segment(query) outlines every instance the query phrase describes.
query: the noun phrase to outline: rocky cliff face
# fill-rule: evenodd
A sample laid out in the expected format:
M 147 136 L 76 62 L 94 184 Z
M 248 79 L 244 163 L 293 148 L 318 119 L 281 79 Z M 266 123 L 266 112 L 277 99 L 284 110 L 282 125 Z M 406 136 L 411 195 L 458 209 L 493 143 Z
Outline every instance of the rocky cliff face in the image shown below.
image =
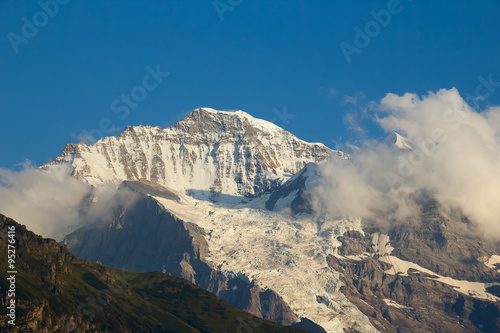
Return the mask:
M 444 212 L 436 201 L 428 197 L 421 200 L 421 210 L 419 216 L 414 216 L 406 221 L 391 228 L 388 234 L 391 240 L 391 244 L 394 249 L 392 254 L 402 259 L 414 262 L 436 273 L 461 280 L 489 283 L 495 283 L 500 282 L 500 272 L 485 265 L 486 261 L 493 255 L 500 253 L 500 244 L 485 239 L 471 222 L 459 212 Z
M 346 258 L 340 259 L 330 255 L 327 260 L 332 269 L 342 273 L 341 277 L 344 284 L 342 291 L 350 301 L 358 307 L 370 320 L 377 329 L 384 332 L 498 332 L 500 328 L 500 307 L 498 302 L 477 298 L 472 295 L 461 293 L 448 284 L 437 282 L 429 275 L 412 269 L 406 274 L 393 274 L 387 273 L 394 269 L 392 264 L 380 261 L 375 258 L 366 257 L 361 260 L 354 260 Z
M 309 191 L 311 188 L 311 183 L 320 177 L 318 167 L 315 163 L 308 163 L 305 167 L 286 182 L 270 195 L 265 204 L 266 209 L 273 211 L 278 211 L 286 208 L 290 208 L 292 214 L 296 215 L 301 213 L 314 214 L 313 200 Z
M 322 144 L 305 142 L 275 125 L 263 120 L 255 119 L 243 111 L 225 112 L 205 108 L 195 110 L 174 126 L 167 128 L 145 126 L 129 127 L 118 137 L 106 137 L 88 147 L 85 143 L 69 144 L 65 147 L 62 154 L 52 162 L 42 167 L 46 169 L 58 164 L 67 164 L 75 176 L 96 186 L 108 183 L 119 185 L 123 180 L 133 180 L 146 179 L 183 193 L 187 190 L 249 196 L 274 188 L 286 179 L 300 170 L 309 162 L 318 162 L 328 159 L 332 151 Z
M 499 251 L 498 244 L 485 241 L 474 234 L 472 225 L 458 215 L 448 216 L 442 212 L 435 201 L 428 198 L 422 205 L 420 214 L 389 229 L 388 236 L 382 236 L 374 226 L 365 226 L 363 234 L 353 231 L 348 232 L 337 239 L 343 244 L 339 248 L 336 256 L 329 256 L 327 260 L 330 267 L 334 270 L 340 272 L 344 285 L 342 291 L 365 315 L 369 316 L 373 325 L 382 331 L 393 332 L 498 332 L 500 328 L 500 301 L 496 289 L 500 280 L 500 271 L 493 265 L 485 265 L 486 260 Z

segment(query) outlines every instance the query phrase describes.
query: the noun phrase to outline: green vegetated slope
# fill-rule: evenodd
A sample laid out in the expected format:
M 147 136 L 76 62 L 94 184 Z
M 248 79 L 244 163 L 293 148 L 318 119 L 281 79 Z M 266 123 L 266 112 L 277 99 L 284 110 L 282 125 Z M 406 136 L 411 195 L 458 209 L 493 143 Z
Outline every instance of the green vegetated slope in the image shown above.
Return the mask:
M 306 332 L 298 329 L 282 326 L 256 317 L 229 305 L 210 293 L 185 280 L 169 276 L 160 272 L 138 273 L 111 268 L 77 258 L 67 251 L 67 248 L 50 239 L 44 239 L 28 230 L 23 226 L 0 214 L 0 247 L 2 255 L 0 255 L 0 277 L 1 313 L 0 331 L 25 332 L 248 332 Z M 10 285 L 7 279 L 7 226 L 16 226 L 16 289 L 16 326 L 9 325 L 6 316 L 7 293 Z

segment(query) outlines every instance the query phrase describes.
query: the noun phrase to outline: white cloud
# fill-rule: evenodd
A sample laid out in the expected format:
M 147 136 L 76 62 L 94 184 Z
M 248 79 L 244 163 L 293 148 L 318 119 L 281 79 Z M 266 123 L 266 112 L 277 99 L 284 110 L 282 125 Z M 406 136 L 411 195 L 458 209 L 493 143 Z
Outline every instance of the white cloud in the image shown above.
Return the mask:
M 78 223 L 78 207 L 82 199 L 91 190 L 88 186 L 68 176 L 68 170 L 62 166 L 49 172 L 29 167 L 20 172 L 14 172 L 0 168 L 0 182 L 6 186 L 0 186 L 0 213 L 12 218 L 18 222 L 25 225 L 34 232 L 49 237 L 55 236 L 61 229 Z
M 356 97 L 350 96 L 345 96 L 344 95 L 343 102 L 347 104 L 351 104 L 356 106 L 358 103 L 358 99 Z
M 90 223 L 98 218 L 104 218 L 113 211 L 117 204 L 129 204 L 135 201 L 136 196 L 127 191 L 116 192 L 115 188 L 100 190 L 98 194 L 98 200 L 89 205 L 83 205 L 85 199 L 91 192 L 91 187 L 71 176 L 69 170 L 63 165 L 47 170 L 35 169 L 28 163 L 23 171 L 15 172 L 0 168 L 0 213 L 9 217 L 24 225 L 30 230 L 42 236 L 61 240 L 65 235 L 86 223 Z
M 402 151 L 381 142 L 365 141 L 352 155 L 352 159 L 347 161 L 334 161 L 323 166 L 324 181 L 314 190 L 321 208 L 333 214 L 351 215 L 383 221 L 393 218 L 401 221 L 415 213 L 417 208 L 415 200 L 421 193 L 431 194 L 446 210 L 459 209 L 482 229 L 486 235 L 500 239 L 500 146 L 500 107 L 491 107 L 479 113 L 468 106 L 460 96 L 456 89 L 443 90 L 421 97 L 408 93 L 401 96 L 390 94 L 384 97 L 378 105 L 379 114 L 375 117 L 378 124 L 388 133 L 397 132 L 406 137 L 413 147 L 413 151 Z

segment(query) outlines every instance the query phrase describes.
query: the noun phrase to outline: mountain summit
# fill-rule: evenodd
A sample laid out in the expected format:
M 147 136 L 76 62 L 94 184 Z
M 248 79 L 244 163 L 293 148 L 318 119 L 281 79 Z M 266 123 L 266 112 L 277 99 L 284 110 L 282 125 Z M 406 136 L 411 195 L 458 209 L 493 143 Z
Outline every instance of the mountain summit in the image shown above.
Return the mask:
M 57 164 L 66 164 L 74 175 L 92 185 L 112 184 L 119 185 L 122 181 L 146 179 L 180 192 L 188 190 L 239 196 L 251 196 L 276 187 L 291 176 L 299 171 L 309 162 L 317 163 L 328 159 L 332 151 L 321 143 L 307 143 L 272 123 L 255 118 L 242 111 L 219 111 L 207 108 L 200 108 L 195 110 L 175 125 L 167 128 L 144 126 L 128 127 L 117 137 L 106 137 L 88 146 L 83 143 L 66 145 L 61 155 L 52 162 L 42 166 L 49 169 Z
M 394 146 L 399 149 L 404 150 L 413 150 L 412 146 L 406 138 L 396 132 L 393 132 L 387 136 L 383 141 L 385 143 L 390 146 Z

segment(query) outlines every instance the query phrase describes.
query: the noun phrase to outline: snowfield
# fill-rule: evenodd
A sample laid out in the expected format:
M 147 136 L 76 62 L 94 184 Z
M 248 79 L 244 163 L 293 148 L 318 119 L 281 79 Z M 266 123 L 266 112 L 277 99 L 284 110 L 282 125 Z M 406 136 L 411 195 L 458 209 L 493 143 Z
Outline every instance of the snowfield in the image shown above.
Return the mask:
M 394 256 L 387 255 L 380 257 L 380 261 L 382 261 L 391 264 L 393 267 L 384 273 L 393 275 L 398 274 L 407 275 L 408 269 L 413 269 L 434 276 L 429 278 L 443 283 L 453 287 L 453 288 L 459 292 L 472 297 L 494 301 L 500 301 L 500 298 L 486 292 L 486 288 L 491 286 L 492 284 L 476 282 L 472 282 L 463 280 L 457 280 L 450 277 L 442 276 L 422 267 L 417 264 L 408 261 L 402 260 Z
M 161 198 L 155 197 L 165 208 L 186 221 L 196 223 L 208 233 L 206 237 L 211 254 L 207 260 L 215 267 L 229 276 L 245 276 L 254 281 L 264 289 L 268 288 L 276 291 L 300 318 L 305 317 L 320 325 L 328 332 L 343 332 L 344 327 L 352 327 L 363 332 L 377 332 L 366 317 L 338 290 L 341 285 L 338 273 L 329 268 L 326 262 L 327 255 L 336 253 L 336 247 L 342 244 L 335 239 L 349 229 L 362 232 L 359 219 L 317 220 L 310 216 L 293 218 L 285 211 L 278 213 L 264 210 L 264 204 L 267 196 L 255 199 L 245 204 L 235 204 L 213 203 L 184 196 L 180 203 Z M 321 297 L 321 304 L 317 300 L 317 296 Z
M 494 255 L 490 257 L 488 261 L 485 262 L 485 265 L 490 268 L 493 269 L 497 269 L 498 273 L 499 271 L 500 273 L 500 269 L 495 268 L 497 267 L 494 265 L 499 264 L 500 264 L 500 256 L 498 255 Z

